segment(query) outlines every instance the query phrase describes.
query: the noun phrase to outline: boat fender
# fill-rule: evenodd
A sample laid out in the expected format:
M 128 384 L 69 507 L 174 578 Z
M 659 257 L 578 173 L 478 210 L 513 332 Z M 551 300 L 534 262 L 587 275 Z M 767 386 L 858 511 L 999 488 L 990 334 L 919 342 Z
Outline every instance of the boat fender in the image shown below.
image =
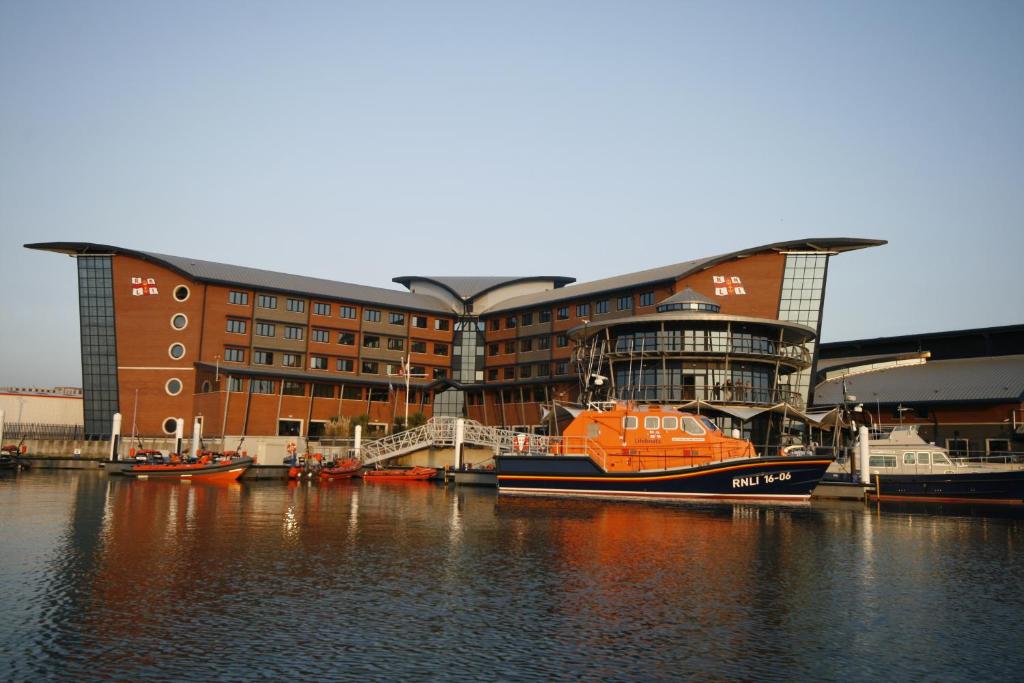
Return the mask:
M 26 445 L 22 444 L 20 448 L 20 453 L 22 454 L 26 454 L 28 449 Z

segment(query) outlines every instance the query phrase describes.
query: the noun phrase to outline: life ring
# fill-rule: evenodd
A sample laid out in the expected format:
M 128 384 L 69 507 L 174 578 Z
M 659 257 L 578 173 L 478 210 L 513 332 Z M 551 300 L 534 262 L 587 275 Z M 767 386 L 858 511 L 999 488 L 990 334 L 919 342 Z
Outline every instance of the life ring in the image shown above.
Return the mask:
M 513 439 L 513 449 L 517 452 L 527 452 L 529 449 L 529 438 L 527 434 L 521 433 L 517 433 Z

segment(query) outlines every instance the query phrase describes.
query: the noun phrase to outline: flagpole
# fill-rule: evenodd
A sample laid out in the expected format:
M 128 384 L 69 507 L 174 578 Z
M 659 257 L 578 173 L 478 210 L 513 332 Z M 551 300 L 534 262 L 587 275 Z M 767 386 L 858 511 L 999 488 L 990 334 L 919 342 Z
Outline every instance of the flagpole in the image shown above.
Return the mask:
M 410 378 L 409 355 L 406 356 L 403 362 L 403 371 L 405 375 L 405 404 L 404 425 L 407 430 L 408 428 L 408 416 L 409 402 Z

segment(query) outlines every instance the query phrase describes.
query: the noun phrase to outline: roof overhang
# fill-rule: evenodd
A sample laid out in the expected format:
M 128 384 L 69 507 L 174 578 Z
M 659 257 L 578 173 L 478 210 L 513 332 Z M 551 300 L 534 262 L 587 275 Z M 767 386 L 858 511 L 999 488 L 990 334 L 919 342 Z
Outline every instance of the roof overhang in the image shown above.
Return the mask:
M 816 334 L 814 329 L 798 323 L 773 319 L 757 318 L 696 311 L 680 311 L 678 312 L 660 313 L 618 318 L 605 321 L 592 322 L 571 328 L 566 332 L 570 337 L 578 341 L 589 337 L 596 333 L 612 327 L 663 322 L 731 322 L 774 327 L 784 330 L 789 337 L 786 341 L 797 341 L 801 343 L 813 340 Z

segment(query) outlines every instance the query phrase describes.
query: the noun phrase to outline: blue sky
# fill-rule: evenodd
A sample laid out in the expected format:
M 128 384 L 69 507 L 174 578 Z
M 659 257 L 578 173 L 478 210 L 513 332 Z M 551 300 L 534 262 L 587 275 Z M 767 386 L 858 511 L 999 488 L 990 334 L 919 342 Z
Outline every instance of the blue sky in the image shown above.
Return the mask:
M 887 239 L 890 245 L 836 257 L 831 266 L 823 327 L 825 341 L 1024 322 L 1024 295 L 1019 274 L 1024 241 L 1024 2 L 860 2 L 513 2 L 39 2 L 0 0 L 0 265 L 6 281 L 0 342 L 0 384 L 80 384 L 74 263 L 70 258 L 22 249 L 26 242 L 66 240 L 97 242 L 387 287 L 401 274 L 561 274 L 583 281 L 787 239 L 834 235 Z

